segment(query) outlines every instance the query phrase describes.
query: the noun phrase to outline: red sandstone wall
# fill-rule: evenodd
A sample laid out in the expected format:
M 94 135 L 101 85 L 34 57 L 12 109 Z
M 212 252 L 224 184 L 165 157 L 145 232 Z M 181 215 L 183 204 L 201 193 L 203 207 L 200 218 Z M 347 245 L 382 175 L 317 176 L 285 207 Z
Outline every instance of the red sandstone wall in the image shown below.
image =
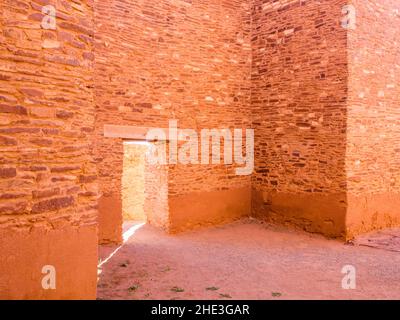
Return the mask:
M 94 124 L 93 83 L 92 71 L 93 67 L 93 1 L 1 0 L 0 7 L 0 145 L 1 150 L 0 161 L 0 299 L 15 299 L 96 298 L 97 237 L 96 218 L 97 193 L 95 164 L 90 156 L 88 135 L 92 132 Z M 43 30 L 40 25 L 42 18 L 41 9 L 44 4 L 53 4 L 57 10 L 57 30 Z M 41 283 L 43 276 L 42 267 L 46 265 L 53 265 L 56 269 L 56 290 L 43 290 Z M 57 40 L 60 45 L 55 47 Z
M 248 1 L 238 0 L 211 1 L 197 0 L 158 1 L 154 0 L 138 1 L 114 0 L 110 1 L 95 1 L 96 9 L 96 86 L 95 90 L 97 114 L 96 131 L 98 144 L 95 158 L 98 162 L 102 197 L 100 205 L 100 219 L 113 222 L 110 228 L 100 226 L 101 238 L 118 240 L 120 217 L 120 197 L 123 152 L 120 139 L 102 138 L 104 124 L 117 124 L 168 128 L 168 120 L 177 119 L 179 127 L 199 130 L 203 128 L 251 127 L 250 96 L 250 75 L 251 59 L 250 36 L 250 5 Z M 169 166 L 169 202 L 185 202 L 191 200 L 180 198 L 185 195 L 211 202 L 213 192 L 225 192 L 230 204 L 208 213 L 201 209 L 194 217 L 189 209 L 178 213 L 180 219 L 184 215 L 187 229 L 203 222 L 221 221 L 221 214 L 226 216 L 230 207 L 240 206 L 235 215 L 249 214 L 250 208 L 250 177 L 238 177 L 233 174 L 233 167 L 196 165 L 192 166 Z M 249 199 L 244 209 L 236 198 L 237 189 Z M 175 214 L 170 212 L 171 223 L 180 229 L 180 222 L 174 220 Z M 103 208 L 102 202 L 109 204 Z
M 347 147 L 346 167 L 348 180 L 349 204 L 347 220 L 347 228 L 349 236 L 385 227 L 400 226 L 400 179 L 399 175 L 400 165 L 400 108 L 400 3 L 396 0 L 375 1 L 357 0 L 352 0 L 351 4 L 356 8 L 356 29 L 349 31 L 348 57 L 349 61 L 349 87 L 348 110 Z
M 180 128 L 249 128 L 253 124 L 256 130 L 256 172 L 253 178 L 253 215 L 273 221 L 294 224 L 307 230 L 348 237 L 374 229 L 399 225 L 399 125 L 398 121 L 400 60 L 398 47 L 399 1 L 332 0 L 328 1 L 304 0 L 254 1 L 252 7 L 252 26 L 250 30 L 250 3 L 246 1 L 143 1 L 95 1 L 96 23 L 93 27 L 93 1 L 3 0 L 0 4 L 0 283 L 0 298 L 43 299 L 95 298 L 97 247 L 97 190 L 94 154 L 100 177 L 101 191 L 99 223 L 99 237 L 103 243 L 120 241 L 122 231 L 121 184 L 123 151 L 121 140 L 102 138 L 103 124 L 117 124 L 168 127 L 168 119 L 178 119 Z M 153 167 L 146 176 L 148 194 L 146 208 L 151 223 L 175 232 L 201 225 L 224 222 L 248 214 L 250 207 L 250 177 L 236 177 L 233 166 L 177 166 Z M 53 4 L 57 10 L 57 30 L 40 29 L 42 5 Z M 356 7 L 357 29 L 348 31 L 341 27 L 342 7 L 348 2 Z M 57 272 L 57 289 L 46 291 L 41 287 L 43 265 L 54 265 Z M 93 81 L 93 30 L 96 31 L 96 67 Z M 93 134 L 96 113 L 96 129 Z
M 251 101 L 254 118 L 256 171 L 253 177 L 252 211 L 255 216 L 272 221 L 297 225 L 306 230 L 321 232 L 327 235 L 340 236 L 344 234 L 344 228 L 346 210 L 346 173 L 345 175 L 347 98 L 347 31 L 341 27 L 342 7 L 346 4 L 345 0 L 318 1 L 314 0 L 292 0 L 270 1 L 260 0 L 254 2 L 253 9 L 252 48 L 253 56 Z

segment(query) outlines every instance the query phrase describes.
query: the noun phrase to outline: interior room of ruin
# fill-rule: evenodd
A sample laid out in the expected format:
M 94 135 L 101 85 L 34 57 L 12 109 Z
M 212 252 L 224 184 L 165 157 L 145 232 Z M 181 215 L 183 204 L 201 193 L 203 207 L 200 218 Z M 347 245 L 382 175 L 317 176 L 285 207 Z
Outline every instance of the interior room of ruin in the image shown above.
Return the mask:
M 400 227 L 400 5 L 398 0 L 69 0 L 0 0 L 0 299 L 94 299 L 106 288 L 99 286 L 99 262 L 124 243 L 123 236 L 133 219 L 139 237 L 124 254 L 124 260 L 130 253 L 137 268 L 157 268 L 157 258 L 169 250 L 179 259 L 185 260 L 178 250 L 192 250 L 175 242 L 180 237 L 189 243 L 202 239 L 195 252 L 204 257 L 211 251 L 217 256 L 224 254 L 217 244 L 225 246 L 227 254 L 241 248 L 240 238 L 254 238 L 252 255 L 260 257 L 271 246 L 296 251 L 296 231 L 299 239 L 316 236 L 316 251 L 325 256 L 324 244 L 334 256 L 336 246 L 344 249 L 343 264 L 353 256 L 344 243 L 373 232 Z M 153 128 L 168 128 L 174 120 L 179 129 L 190 129 L 198 135 L 203 129 L 254 130 L 254 168 L 251 174 L 237 174 L 239 163 L 174 163 L 170 152 L 167 164 L 147 163 L 148 151 L 172 150 L 172 144 L 183 144 L 169 134 L 163 139 L 148 140 L 146 133 Z M 45 265 L 54 266 L 57 272 L 57 289 L 46 290 L 41 287 Z M 399 256 L 380 251 L 374 259 L 398 265 Z M 277 233 L 250 229 L 258 223 L 278 228 Z M 144 294 L 138 298 L 174 298 L 179 292 L 169 296 Z M 352 9 L 356 12 L 355 26 L 347 25 Z M 190 268 L 181 274 L 182 280 L 194 273 Z M 243 135 L 243 153 L 251 152 Z M 400 298 L 400 291 L 389 286 L 388 291 Z M 241 227 L 235 225 L 244 219 L 248 223 Z M 165 267 L 170 268 L 173 262 L 165 259 Z M 225 263 L 236 264 L 232 255 Z M 257 281 L 256 270 L 249 277 Z M 390 280 L 399 279 L 397 270 Z M 358 261 L 370 261 L 361 255 Z M 216 267 L 210 273 L 223 272 Z M 110 278 L 112 271 L 102 270 Z M 54 14 L 44 8 L 55 8 Z M 221 160 L 225 150 L 221 144 Z M 140 255 L 147 245 L 149 251 Z M 221 298 L 230 296 L 222 291 Z

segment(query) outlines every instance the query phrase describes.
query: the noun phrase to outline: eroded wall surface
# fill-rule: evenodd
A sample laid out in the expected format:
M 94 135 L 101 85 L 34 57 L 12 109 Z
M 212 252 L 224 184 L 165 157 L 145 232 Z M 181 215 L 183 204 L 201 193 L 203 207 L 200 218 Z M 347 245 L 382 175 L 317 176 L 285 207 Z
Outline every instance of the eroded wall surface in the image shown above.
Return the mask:
M 349 237 L 372 230 L 400 225 L 400 150 L 399 146 L 400 136 L 400 31 L 400 2 L 395 0 L 377 1 L 362 1 L 355 0 L 350 2 L 354 8 L 356 16 L 355 30 L 349 30 L 349 47 L 348 51 L 349 63 L 349 88 L 348 111 L 347 146 L 346 168 L 348 181 L 347 185 L 349 206 L 347 220 L 347 228 Z
M 101 239 L 119 241 L 121 212 L 121 182 L 123 154 L 121 140 L 103 137 L 103 125 L 108 124 L 168 128 L 169 120 L 178 120 L 178 127 L 199 131 L 203 128 L 251 128 L 250 89 L 251 50 L 250 43 L 250 2 L 241 0 L 211 1 L 196 0 L 158 1 L 153 0 L 133 1 L 114 0 L 110 1 L 96 1 L 96 85 L 95 90 L 97 115 L 96 132 L 98 144 L 95 157 L 99 165 L 99 178 L 102 195 L 100 202 L 100 221 L 112 221 L 111 227 L 106 230 L 100 225 Z M 168 169 L 169 174 L 168 185 L 171 228 L 177 230 L 190 228 L 203 223 L 217 223 L 250 213 L 250 176 L 240 177 L 235 175 L 234 166 L 214 165 L 171 165 Z M 219 192 L 228 200 L 228 205 L 221 202 L 212 210 L 206 211 L 196 205 L 201 199 L 206 202 L 213 201 Z M 236 197 L 238 192 L 241 196 L 240 200 Z M 246 205 L 241 204 L 246 198 Z
M 82 0 L 70 1 L 26 1 L 2 0 L 0 6 L 0 124 L 0 299 L 93 299 L 96 295 L 97 233 L 96 223 L 97 205 L 96 168 L 89 151 L 89 136 L 94 126 L 93 79 L 93 5 L 91 1 Z M 43 19 L 42 7 L 50 3 L 56 8 L 57 16 L 56 30 L 44 29 L 40 26 Z M 56 289 L 44 290 L 42 286 L 42 268 L 47 265 L 54 266 L 56 273 Z
M 347 30 L 341 27 L 342 9 L 347 2 L 343 0 L 321 1 L 307 0 L 303 1 L 297 0 L 265 1 L 254 1 L 252 16 L 253 20 L 252 37 L 253 58 L 251 103 L 254 120 L 256 169 L 252 182 L 252 212 L 257 217 L 280 223 L 296 225 L 308 231 L 324 233 L 329 236 L 341 237 L 345 231 L 346 199 L 346 185 L 345 160 L 346 152 L 347 84 Z

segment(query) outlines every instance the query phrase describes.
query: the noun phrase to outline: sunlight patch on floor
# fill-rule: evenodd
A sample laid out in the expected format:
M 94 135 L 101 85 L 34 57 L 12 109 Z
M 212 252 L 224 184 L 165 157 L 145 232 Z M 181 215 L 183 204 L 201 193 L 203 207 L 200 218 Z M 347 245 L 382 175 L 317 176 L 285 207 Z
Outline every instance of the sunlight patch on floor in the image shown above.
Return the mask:
M 101 267 L 111 259 L 124 245 L 137 231 L 138 230 L 146 224 L 144 223 L 139 223 L 141 224 L 136 224 L 131 227 L 124 232 L 123 235 L 123 243 L 119 246 L 105 259 L 98 264 L 98 274 L 101 274 Z

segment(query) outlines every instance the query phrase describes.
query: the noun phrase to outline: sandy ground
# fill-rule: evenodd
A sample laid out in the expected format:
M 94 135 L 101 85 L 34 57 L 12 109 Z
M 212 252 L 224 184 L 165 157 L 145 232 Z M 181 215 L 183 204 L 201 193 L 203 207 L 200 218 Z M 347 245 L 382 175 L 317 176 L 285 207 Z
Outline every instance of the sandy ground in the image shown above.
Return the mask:
M 267 226 L 251 220 L 246 220 L 227 225 L 174 235 L 168 235 L 148 225 L 126 224 L 124 228 L 130 238 L 120 247 L 100 247 L 99 252 L 100 258 L 98 292 L 98 299 L 258 299 L 400 299 L 400 230 L 393 230 L 357 239 L 353 245 L 346 245 L 338 241 L 325 239 L 319 236 Z M 342 290 L 342 267 L 349 264 L 356 268 L 356 290 Z

